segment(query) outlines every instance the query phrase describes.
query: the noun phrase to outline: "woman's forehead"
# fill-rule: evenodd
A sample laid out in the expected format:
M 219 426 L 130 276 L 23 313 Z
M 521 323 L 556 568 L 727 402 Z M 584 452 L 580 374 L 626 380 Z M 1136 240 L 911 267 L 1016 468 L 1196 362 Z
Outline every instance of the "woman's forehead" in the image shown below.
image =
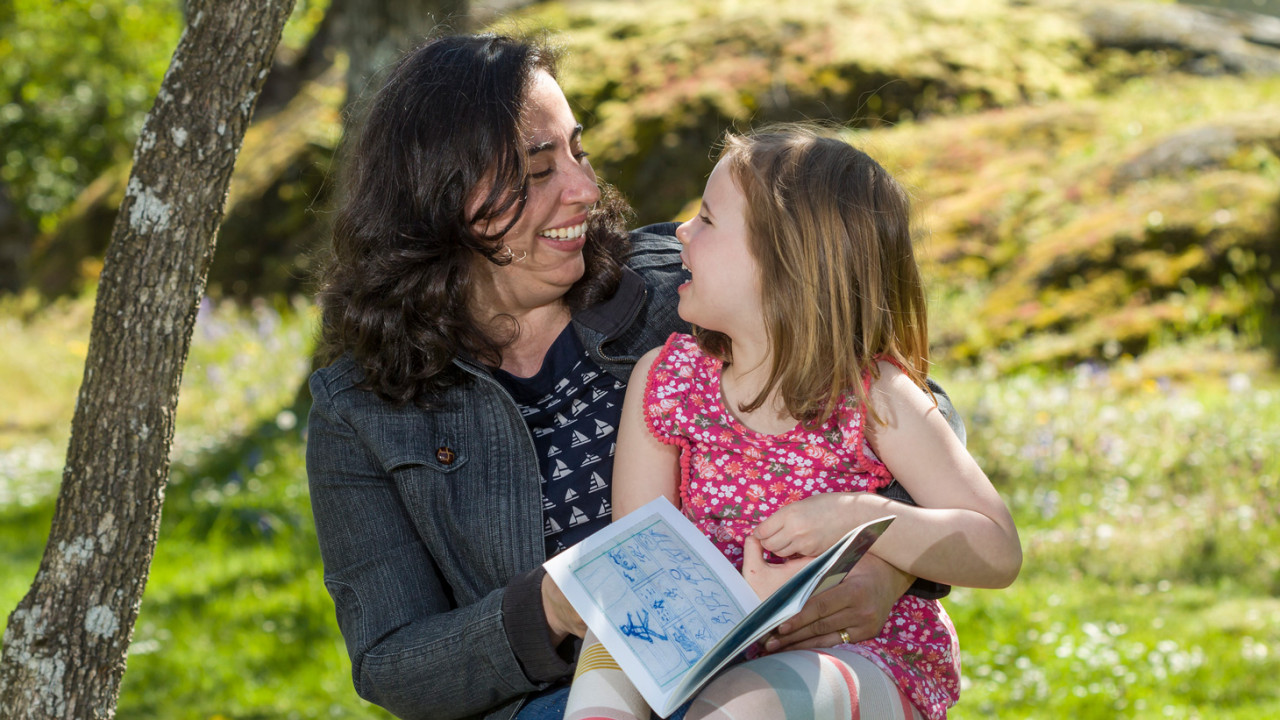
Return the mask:
M 531 78 L 525 102 L 522 132 L 525 140 L 531 147 L 568 138 L 575 130 L 577 122 L 562 90 L 553 77 L 544 70 L 536 70 Z

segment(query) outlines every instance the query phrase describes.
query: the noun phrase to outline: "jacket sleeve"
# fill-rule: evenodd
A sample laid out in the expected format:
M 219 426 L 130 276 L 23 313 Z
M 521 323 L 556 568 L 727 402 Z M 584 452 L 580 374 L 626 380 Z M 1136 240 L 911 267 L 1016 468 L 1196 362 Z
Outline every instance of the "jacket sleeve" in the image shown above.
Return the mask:
M 351 661 L 354 684 L 359 696 L 403 718 L 457 718 L 475 715 L 513 700 L 571 672 L 573 666 L 555 654 L 540 618 L 540 595 L 534 595 L 541 577 L 535 572 L 523 574 L 467 607 L 454 607 L 453 595 L 402 503 L 396 483 L 341 413 L 324 381 L 317 375 L 312 377 L 313 405 L 309 416 L 307 460 L 310 493 L 324 568 L 324 582 L 334 602 L 338 621 Z M 521 619 L 507 618 L 503 605 L 508 592 L 538 604 L 534 609 L 522 607 Z

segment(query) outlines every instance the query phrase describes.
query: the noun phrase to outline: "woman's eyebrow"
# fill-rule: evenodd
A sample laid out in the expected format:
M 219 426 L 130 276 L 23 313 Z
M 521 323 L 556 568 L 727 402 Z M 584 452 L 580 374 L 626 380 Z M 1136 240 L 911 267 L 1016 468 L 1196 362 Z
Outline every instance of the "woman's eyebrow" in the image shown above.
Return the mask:
M 528 151 L 529 156 L 548 150 L 554 149 L 557 144 L 555 140 L 550 140 L 539 144 L 531 146 Z M 583 127 L 580 123 L 574 126 L 570 135 L 569 142 L 571 144 L 580 137 L 583 131 Z

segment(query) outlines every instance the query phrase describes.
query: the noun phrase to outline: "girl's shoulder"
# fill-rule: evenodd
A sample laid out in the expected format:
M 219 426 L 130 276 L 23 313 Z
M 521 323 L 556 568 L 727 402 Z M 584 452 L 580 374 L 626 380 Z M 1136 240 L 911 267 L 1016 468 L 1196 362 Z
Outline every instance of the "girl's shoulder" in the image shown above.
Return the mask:
M 646 401 L 650 403 L 676 397 L 687 397 L 692 393 L 697 394 L 705 391 L 711 377 L 718 376 L 719 360 L 703 353 L 691 335 L 680 333 L 673 333 L 664 345 L 645 355 L 637 364 L 637 371 L 644 371 Z
M 674 369 L 684 366 L 694 366 L 702 364 L 709 360 L 714 360 L 703 352 L 692 335 L 684 333 L 672 333 L 662 347 L 651 351 L 652 359 L 651 364 L 652 368 Z

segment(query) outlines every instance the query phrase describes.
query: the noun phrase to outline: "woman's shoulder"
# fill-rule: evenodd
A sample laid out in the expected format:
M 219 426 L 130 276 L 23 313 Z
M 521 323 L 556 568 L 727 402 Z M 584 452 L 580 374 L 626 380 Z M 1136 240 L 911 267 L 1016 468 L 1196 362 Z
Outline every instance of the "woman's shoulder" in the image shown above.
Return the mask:
M 683 279 L 682 262 L 680 258 L 681 246 L 674 234 L 677 225 L 673 223 L 662 223 L 645 226 L 629 233 L 631 250 L 626 262 L 627 266 L 641 275 L 649 287 L 682 283 Z
M 333 397 L 354 389 L 358 389 L 364 379 L 364 372 L 356 362 L 350 353 L 343 353 L 329 364 L 314 371 L 309 378 L 309 385 L 314 398 L 327 397 Z

